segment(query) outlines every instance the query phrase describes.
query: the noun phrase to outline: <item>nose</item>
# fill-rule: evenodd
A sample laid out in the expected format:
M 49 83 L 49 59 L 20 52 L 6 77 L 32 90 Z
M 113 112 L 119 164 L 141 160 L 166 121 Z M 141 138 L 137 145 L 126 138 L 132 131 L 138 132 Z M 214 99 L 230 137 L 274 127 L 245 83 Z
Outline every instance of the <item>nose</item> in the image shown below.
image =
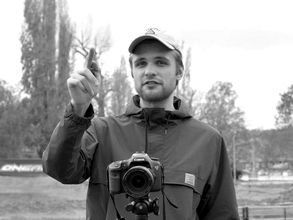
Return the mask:
M 153 65 L 148 65 L 145 70 L 145 75 L 148 77 L 152 77 L 158 74 L 157 73 L 157 72 Z

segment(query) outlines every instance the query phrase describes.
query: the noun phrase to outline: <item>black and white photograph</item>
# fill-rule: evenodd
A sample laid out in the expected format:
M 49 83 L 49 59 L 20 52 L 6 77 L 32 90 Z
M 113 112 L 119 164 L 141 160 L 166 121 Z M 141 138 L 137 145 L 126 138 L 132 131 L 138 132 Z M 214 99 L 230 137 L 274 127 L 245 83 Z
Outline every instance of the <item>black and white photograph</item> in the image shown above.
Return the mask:
M 151 0 L 145 1 L 123 0 L 20 0 L 3 2 L 0 11 L 0 46 L 0 220 L 293 220 L 293 0 L 205 0 Z

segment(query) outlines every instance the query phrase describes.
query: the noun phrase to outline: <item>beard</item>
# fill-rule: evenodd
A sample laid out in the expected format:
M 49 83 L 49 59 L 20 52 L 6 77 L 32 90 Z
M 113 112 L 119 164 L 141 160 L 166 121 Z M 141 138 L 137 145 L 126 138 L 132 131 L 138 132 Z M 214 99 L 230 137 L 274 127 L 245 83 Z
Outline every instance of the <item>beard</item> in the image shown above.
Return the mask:
M 156 88 L 148 88 L 147 86 L 143 86 L 139 88 L 136 88 L 136 90 L 138 94 L 143 100 L 147 102 L 154 103 L 162 102 L 168 99 L 173 93 L 176 87 L 176 85 L 171 87 L 167 87 L 167 88 L 161 85 Z

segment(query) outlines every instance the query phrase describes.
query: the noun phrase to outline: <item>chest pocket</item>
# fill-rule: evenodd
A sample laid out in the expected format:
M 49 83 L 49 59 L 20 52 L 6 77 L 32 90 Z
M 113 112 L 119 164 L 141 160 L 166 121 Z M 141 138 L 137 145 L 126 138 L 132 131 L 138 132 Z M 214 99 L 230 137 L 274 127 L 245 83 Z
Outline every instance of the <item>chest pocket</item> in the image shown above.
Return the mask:
M 203 180 L 201 180 L 199 176 L 195 174 L 182 171 L 170 170 L 164 170 L 164 188 L 165 194 L 170 201 L 178 207 L 176 209 L 166 202 L 166 209 L 170 210 L 166 213 L 172 213 L 172 219 L 182 219 L 187 220 L 192 219 L 196 219 L 196 209 L 200 201 L 204 185 Z

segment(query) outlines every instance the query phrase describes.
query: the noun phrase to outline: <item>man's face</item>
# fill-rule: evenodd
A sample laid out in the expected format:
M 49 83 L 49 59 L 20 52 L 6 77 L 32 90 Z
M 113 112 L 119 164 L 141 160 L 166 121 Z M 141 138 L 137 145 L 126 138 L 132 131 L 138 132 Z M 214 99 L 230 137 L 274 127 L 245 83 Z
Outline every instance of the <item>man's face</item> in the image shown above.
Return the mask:
M 176 74 L 176 63 L 175 58 L 171 51 L 164 46 L 160 43 L 156 41 L 149 41 L 145 40 L 145 41 L 138 45 L 135 50 L 132 59 L 132 72 L 134 80 L 135 88 L 137 92 L 144 101 L 151 102 L 161 102 L 167 100 L 176 88 L 176 81 L 181 78 L 181 74 Z

